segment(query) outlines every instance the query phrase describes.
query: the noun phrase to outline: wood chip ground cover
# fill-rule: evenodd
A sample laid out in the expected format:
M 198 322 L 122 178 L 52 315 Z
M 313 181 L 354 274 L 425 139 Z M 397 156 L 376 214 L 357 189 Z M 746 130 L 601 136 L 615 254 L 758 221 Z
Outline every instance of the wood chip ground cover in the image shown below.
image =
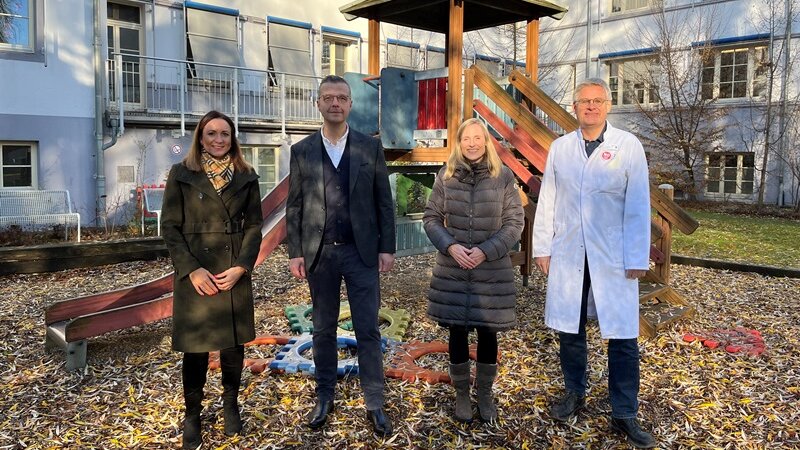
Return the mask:
M 305 415 L 314 402 L 313 379 L 300 375 L 244 372 L 241 402 L 246 423 L 245 435 L 227 439 L 222 432 L 219 372 L 209 375 L 204 412 L 204 448 L 222 449 L 315 448 L 461 448 L 597 449 L 628 448 L 623 439 L 609 430 L 604 348 L 596 327 L 590 327 L 590 389 L 585 410 L 567 424 L 557 424 L 547 416 L 548 401 L 562 391 L 555 335 L 543 325 L 543 277 L 536 275 L 525 288 L 518 277 L 518 328 L 500 336 L 501 361 L 496 389 L 501 423 L 460 425 L 450 418 L 454 398 L 451 386 L 387 379 L 386 399 L 397 433 L 384 441 L 374 437 L 366 423 L 363 399 L 356 379 L 340 380 L 332 422 L 321 431 L 313 432 L 303 426 Z M 54 301 L 148 281 L 171 270 L 166 260 L 42 274 L 0 277 L 0 347 L 0 449 L 109 449 L 120 448 L 155 449 L 179 448 L 181 411 L 180 354 L 170 351 L 170 321 L 166 321 L 108 334 L 89 341 L 87 370 L 69 373 L 64 370 L 64 355 L 44 350 L 43 308 Z M 656 434 L 661 448 L 743 449 L 800 448 L 800 300 L 800 281 L 674 265 L 674 286 L 699 309 L 695 318 L 673 324 L 653 340 L 640 340 L 642 367 L 640 418 Z M 406 339 L 446 340 L 446 331 L 425 318 L 426 292 L 432 265 L 431 255 L 399 258 L 395 271 L 382 278 L 383 306 L 407 309 L 413 315 Z M 309 302 L 308 286 L 288 276 L 285 249 L 280 249 L 255 271 L 256 312 L 259 334 L 291 334 L 282 307 Z M 740 326 L 761 331 L 768 348 L 760 358 L 734 354 L 682 341 L 683 333 Z M 268 358 L 277 352 L 277 346 L 249 347 L 246 356 Z M 444 371 L 446 358 L 430 354 L 422 363 Z

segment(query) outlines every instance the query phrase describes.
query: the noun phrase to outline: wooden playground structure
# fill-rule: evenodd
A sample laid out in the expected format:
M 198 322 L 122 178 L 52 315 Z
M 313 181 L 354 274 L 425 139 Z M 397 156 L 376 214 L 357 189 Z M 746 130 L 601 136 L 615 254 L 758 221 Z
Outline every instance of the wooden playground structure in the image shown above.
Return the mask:
M 512 261 L 519 266 L 525 281 L 532 272 L 532 223 L 548 148 L 560 133 L 569 133 L 577 128 L 577 120 L 537 86 L 539 18 L 547 16 L 561 17 L 567 9 L 545 0 L 360 0 L 339 8 L 347 17 L 365 17 L 369 22 L 368 73 L 348 78 L 353 86 L 354 107 L 352 117 L 358 117 L 362 107 L 376 112 L 368 123 L 376 122 L 389 161 L 416 163 L 444 163 L 449 153 L 448 147 L 418 147 L 412 137 L 417 132 L 439 131 L 447 142 L 453 142 L 458 127 L 464 118 L 479 114 L 502 141 L 493 141 L 502 160 L 520 179 L 525 219 L 521 250 L 512 254 Z M 172 313 L 171 274 L 157 280 L 129 288 L 56 303 L 46 310 L 47 342 L 67 350 L 67 369 L 84 367 L 86 359 L 86 338 L 170 317 Z M 640 287 L 640 333 L 651 338 L 663 327 L 694 312 L 694 308 L 670 284 L 671 241 L 673 228 L 689 235 L 699 224 L 672 200 L 671 189 L 651 188 L 652 224 L 651 269 Z M 516 68 L 507 78 L 524 100 L 518 101 L 477 65 L 464 70 L 462 66 L 463 32 L 521 21 L 527 21 L 526 73 Z M 389 68 L 380 70 L 380 22 L 396 24 L 445 34 L 447 67 L 425 73 Z M 258 260 L 259 265 L 285 237 L 285 205 L 289 182 L 285 179 L 261 201 L 264 220 L 263 239 Z M 383 123 L 378 116 L 392 113 L 391 101 L 400 102 L 397 106 L 411 112 L 410 123 L 394 124 L 397 114 Z M 473 98 L 476 91 L 482 93 L 488 101 Z M 546 123 L 556 123 L 560 130 L 549 129 Z M 392 82 L 401 85 L 402 91 L 393 91 Z M 500 110 L 510 121 L 498 116 Z M 378 108 L 379 95 L 382 108 Z

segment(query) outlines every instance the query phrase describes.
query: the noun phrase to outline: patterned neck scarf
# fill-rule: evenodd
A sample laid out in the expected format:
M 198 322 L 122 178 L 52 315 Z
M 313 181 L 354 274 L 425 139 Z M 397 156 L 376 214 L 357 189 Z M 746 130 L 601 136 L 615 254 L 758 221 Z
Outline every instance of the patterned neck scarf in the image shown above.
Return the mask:
M 231 181 L 234 173 L 234 167 L 229 154 L 226 154 L 222 159 L 216 159 L 206 152 L 204 150 L 201 155 L 202 160 L 201 161 L 202 166 L 205 171 L 208 178 L 218 194 L 220 194 Z

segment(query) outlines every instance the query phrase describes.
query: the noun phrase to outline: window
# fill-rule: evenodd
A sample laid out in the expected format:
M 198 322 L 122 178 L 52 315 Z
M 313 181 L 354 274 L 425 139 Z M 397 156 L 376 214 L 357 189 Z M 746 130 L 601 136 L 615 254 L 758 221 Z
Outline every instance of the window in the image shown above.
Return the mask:
M 252 165 L 259 176 L 259 188 L 262 197 L 271 191 L 277 184 L 277 168 L 276 148 L 272 147 L 242 147 L 243 156 L 246 161 Z
M 420 56 L 419 52 L 420 44 L 392 39 L 387 39 L 386 67 L 396 67 L 417 70 L 420 65 Z
M 479 67 L 491 76 L 496 78 L 501 76 L 501 62 L 500 58 L 493 57 L 484 55 L 476 54 L 474 64 Z
M 142 76 L 140 56 L 142 46 L 141 39 L 142 35 L 141 16 L 140 8 L 136 6 L 108 3 L 107 8 L 108 79 L 110 90 L 109 94 L 112 99 L 117 98 L 116 85 L 117 80 L 114 53 L 122 53 L 122 96 L 125 103 L 140 104 L 142 99 Z
M 446 54 L 444 49 L 437 48 L 431 47 L 426 47 L 426 69 L 431 69 L 442 68 L 446 67 Z
M 706 51 L 703 57 L 703 66 L 701 74 L 701 92 L 702 98 L 707 99 L 717 98 L 721 99 L 755 97 L 764 97 L 766 90 L 766 83 L 768 68 L 766 52 L 766 46 L 759 47 L 727 49 L 715 51 Z
M 19 0 L 9 1 L 0 1 L 0 49 L 6 50 L 29 51 L 33 51 L 33 33 L 34 27 L 32 22 L 34 7 L 34 0 Z
M 523 62 L 506 59 L 504 62 L 502 70 L 502 76 L 508 76 L 512 71 L 516 69 L 520 69 L 521 71 L 525 72 L 526 64 Z
M 622 61 L 612 61 L 607 64 L 609 71 L 609 84 L 612 94 L 612 104 L 617 105 L 653 104 L 658 102 L 658 82 L 660 75 L 660 67 L 657 59 L 651 58 Z
M 612 0 L 612 13 L 624 12 L 634 10 L 645 8 L 651 6 L 651 0 Z
M 35 178 L 36 172 L 35 149 L 33 144 L 27 143 L 22 143 L 0 142 L 0 151 L 2 154 L 0 161 L 0 187 L 7 188 L 36 187 Z
M 711 196 L 738 195 L 736 194 L 749 196 L 753 194 L 754 184 L 754 169 L 755 157 L 753 153 L 732 153 L 726 154 L 714 153 L 706 155 L 706 193 Z
M 273 17 L 267 17 L 268 39 L 269 69 L 277 72 L 308 77 L 314 77 L 314 70 L 312 66 L 310 39 L 311 34 L 311 24 Z
M 348 69 L 348 56 L 351 43 L 349 42 L 328 37 L 323 37 L 322 50 L 322 76 L 333 75 L 343 75 Z
M 187 59 L 199 63 L 210 63 L 228 66 L 240 66 L 241 62 L 238 42 L 238 10 L 199 3 L 192 1 L 186 1 L 186 51 Z M 193 78 L 222 81 L 231 81 L 232 70 L 199 64 L 191 64 L 189 68 L 189 76 Z

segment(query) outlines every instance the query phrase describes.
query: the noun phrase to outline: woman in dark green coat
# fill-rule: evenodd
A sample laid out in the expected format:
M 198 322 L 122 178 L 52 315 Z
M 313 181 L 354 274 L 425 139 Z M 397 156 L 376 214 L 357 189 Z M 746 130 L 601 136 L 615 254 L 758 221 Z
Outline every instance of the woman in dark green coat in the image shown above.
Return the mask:
M 167 180 L 162 211 L 162 231 L 175 269 L 174 288 L 172 345 L 174 350 L 184 352 L 182 374 L 185 408 L 183 449 L 195 449 L 201 445 L 200 415 L 208 362 L 208 352 L 220 350 L 222 373 L 224 430 L 226 435 L 232 436 L 240 432 L 242 428 L 237 400 L 244 358 L 244 343 L 255 339 L 254 313 L 251 275 L 260 247 L 262 221 L 258 180 L 253 168 L 245 162 L 235 135 L 235 126 L 231 119 L 222 113 L 211 111 L 202 118 L 196 127 L 190 152 L 182 162 L 173 166 Z

